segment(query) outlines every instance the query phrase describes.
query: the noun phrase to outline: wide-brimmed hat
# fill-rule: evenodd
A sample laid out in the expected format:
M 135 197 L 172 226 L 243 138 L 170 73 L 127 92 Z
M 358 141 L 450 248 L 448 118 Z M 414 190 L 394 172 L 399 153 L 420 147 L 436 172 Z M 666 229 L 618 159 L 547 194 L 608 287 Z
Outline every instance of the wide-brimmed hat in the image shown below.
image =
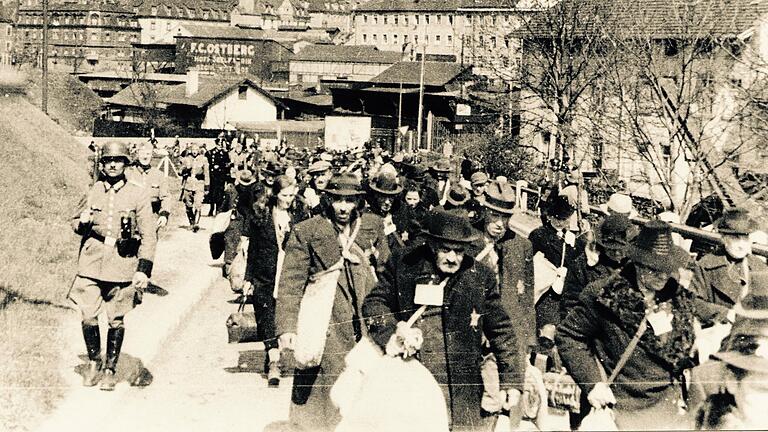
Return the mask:
M 646 223 L 641 229 L 639 233 L 632 243 L 627 248 L 627 257 L 633 262 L 652 269 L 672 275 L 680 268 L 686 266 L 690 260 L 690 256 L 681 248 L 677 246 L 673 243 L 671 227 L 668 223 L 657 220 L 653 220 Z
M 437 173 L 450 173 L 452 170 L 451 164 L 446 160 L 440 159 L 442 160 L 438 160 L 435 164 L 430 167 L 430 169 Z
M 439 209 L 434 211 L 427 217 L 426 224 L 426 228 L 422 230 L 423 234 L 433 239 L 454 243 L 470 243 L 480 238 L 481 234 L 473 228 L 466 214 L 455 210 L 448 211 Z
M 468 202 L 470 198 L 468 193 L 466 189 L 462 186 L 457 184 L 453 184 L 449 190 L 445 201 L 455 207 L 462 206 Z
M 253 184 L 256 180 L 251 170 L 245 169 L 240 171 L 239 171 L 235 180 L 235 183 L 240 185 L 247 186 Z
M 631 234 L 632 224 L 627 215 L 620 213 L 615 213 L 606 217 L 600 224 L 595 234 L 595 242 L 605 249 L 616 250 L 623 250 L 628 246 Z
M 330 162 L 323 160 L 318 160 L 309 165 L 307 172 L 309 174 L 315 174 L 325 172 L 332 169 L 332 165 Z
M 515 190 L 508 184 L 494 181 L 489 184 L 485 194 L 483 205 L 488 208 L 495 211 L 506 214 L 513 214 L 515 207 Z
M 748 211 L 743 208 L 730 208 L 732 209 L 727 209 L 716 225 L 718 232 L 722 234 L 735 235 L 749 235 L 758 230 L 758 226 L 755 220 L 751 218 Z
M 548 217 L 552 217 L 556 219 L 563 220 L 570 218 L 576 210 L 570 203 L 570 202 L 566 196 L 556 195 L 557 196 L 551 197 L 546 207 L 546 214 Z
M 710 357 L 714 359 L 744 370 L 768 373 L 768 272 L 753 272 L 750 276 L 750 289 L 747 295 L 735 306 L 736 317 L 730 333 L 722 350 Z
M 368 187 L 374 192 L 384 195 L 390 195 L 392 196 L 397 195 L 402 192 L 403 186 L 399 184 L 397 172 L 393 165 L 389 164 L 384 164 L 382 166 L 371 180 Z
M 269 161 L 265 166 L 261 168 L 261 172 L 263 175 L 267 175 L 275 177 L 281 174 L 282 174 L 282 167 L 281 167 L 277 164 L 275 162 Z
M 417 165 L 406 164 L 404 161 L 404 171 L 408 179 L 415 181 L 423 181 L 426 176 L 426 170 L 423 166 L 416 164 Z
M 324 192 L 332 195 L 343 196 L 352 196 L 361 195 L 365 193 L 357 176 L 348 172 L 344 172 L 342 173 L 334 174 L 327 186 L 323 191 Z
M 489 178 L 487 174 L 481 171 L 480 172 L 476 172 L 472 174 L 470 178 L 470 182 L 472 186 L 477 186 L 486 184 L 489 182 Z

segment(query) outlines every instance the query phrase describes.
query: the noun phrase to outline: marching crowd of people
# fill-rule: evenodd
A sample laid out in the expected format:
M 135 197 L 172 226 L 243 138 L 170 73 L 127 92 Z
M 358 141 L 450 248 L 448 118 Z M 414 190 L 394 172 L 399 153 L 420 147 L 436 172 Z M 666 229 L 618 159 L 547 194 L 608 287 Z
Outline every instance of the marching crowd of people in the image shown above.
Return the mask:
M 445 158 L 430 160 L 425 155 L 393 154 L 369 147 L 343 152 L 286 147 L 267 152 L 220 137 L 207 151 L 190 144 L 181 155 L 182 199 L 191 229 L 198 232 L 205 200 L 212 215 L 225 215 L 226 222 L 210 245 L 224 256 L 224 277 L 242 272 L 244 283 L 232 287 L 252 302 L 258 336 L 266 348 L 265 372 L 270 386 L 279 386 L 283 375 L 293 376 L 289 430 L 350 430 L 349 393 L 364 399 L 366 376 L 387 373 L 359 369 L 362 387 L 339 384 L 356 363 L 391 358 L 428 370 L 441 397 L 436 418 L 401 418 L 403 425 L 412 419 L 423 430 L 493 430 L 500 415 L 507 416 L 514 429 L 523 419 L 545 430 L 548 409 L 567 410 L 571 428 L 639 430 L 680 429 L 766 429 L 768 422 L 761 411 L 768 399 L 768 265 L 752 252 L 752 234 L 760 229 L 746 210 L 728 209 L 714 227 L 723 244 L 698 257 L 661 217 L 636 226 L 631 197 L 618 193 L 610 197 L 604 214 L 591 225 L 583 220 L 590 207 L 578 174 L 574 172 L 540 204 L 542 224 L 526 237 L 513 229 L 518 197 L 509 179 L 494 176 L 473 162 L 457 165 Z M 124 333 L 123 316 L 139 303 L 151 275 L 157 231 L 167 223 L 171 205 L 164 179 L 150 164 L 152 145 L 139 146 L 132 166 L 126 146 L 108 142 L 100 153 L 102 172 L 73 219 L 73 227 L 82 238 L 77 277 L 69 294 L 82 312 L 82 325 L 89 361 L 83 384 L 111 390 Z M 381 407 L 411 400 L 404 395 L 378 394 L 381 406 L 368 406 L 369 418 L 378 418 Z M 109 318 L 106 355 L 102 363 L 98 316 L 103 310 Z M 392 430 L 387 427 L 368 423 L 367 430 Z

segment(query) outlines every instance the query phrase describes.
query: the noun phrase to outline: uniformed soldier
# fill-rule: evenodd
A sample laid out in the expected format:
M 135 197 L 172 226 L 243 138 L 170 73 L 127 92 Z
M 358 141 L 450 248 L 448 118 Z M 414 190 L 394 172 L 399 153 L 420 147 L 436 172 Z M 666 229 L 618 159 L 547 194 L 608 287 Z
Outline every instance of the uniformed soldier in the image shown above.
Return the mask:
M 141 185 L 147 188 L 151 202 L 152 211 L 156 218 L 156 225 L 159 230 L 167 224 L 171 205 L 168 199 L 169 193 L 166 178 L 164 174 L 160 169 L 151 166 L 151 161 L 153 153 L 153 148 L 151 144 L 145 143 L 138 148 L 136 163 L 126 169 L 126 178 L 130 181 Z
M 224 139 L 217 139 L 213 147 L 208 151 L 206 155 L 209 164 L 210 182 L 210 187 L 208 196 L 208 200 L 210 205 L 209 216 L 216 215 L 224 197 L 224 188 L 229 176 L 229 167 L 230 161 L 228 152 L 223 148 L 225 141 Z
M 198 232 L 204 195 L 208 190 L 210 183 L 210 178 L 209 165 L 205 156 L 201 154 L 198 145 L 192 144 L 189 149 L 189 153 L 184 157 L 183 164 L 182 175 L 184 178 L 182 192 L 182 199 L 185 205 L 188 218 L 193 231 Z
M 96 182 L 82 201 L 72 221 L 72 225 L 76 233 L 82 236 L 77 273 L 68 297 L 79 307 L 82 315 L 82 326 L 89 362 L 84 377 L 84 386 L 94 386 L 101 380 L 101 390 L 113 390 L 116 384 L 115 371 L 125 332 L 123 320 L 125 315 L 141 302 L 141 297 L 151 275 L 156 242 L 155 224 L 147 189 L 125 177 L 125 169 L 128 162 L 128 150 L 123 143 L 110 142 L 103 146 L 101 161 L 104 167 L 102 179 Z M 109 326 L 103 379 L 101 373 L 101 340 L 98 319 L 100 312 L 106 312 Z

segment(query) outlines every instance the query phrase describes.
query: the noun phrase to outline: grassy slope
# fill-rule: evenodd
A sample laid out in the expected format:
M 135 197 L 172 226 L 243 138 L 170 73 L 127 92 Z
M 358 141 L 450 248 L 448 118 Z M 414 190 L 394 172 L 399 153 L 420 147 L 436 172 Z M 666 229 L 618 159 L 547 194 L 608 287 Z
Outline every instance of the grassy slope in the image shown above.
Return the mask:
M 86 157 L 88 152 L 60 127 L 28 102 L 23 96 L 0 96 L 0 159 L 2 163 L 0 176 L 0 269 L 0 347 L 0 419 L 0 430 L 27 429 L 63 394 L 62 379 L 58 374 L 60 342 L 57 330 L 59 321 L 64 317 L 71 318 L 74 313 L 59 305 L 66 305 L 64 297 L 73 276 L 76 262 L 77 240 L 69 226 L 69 219 L 88 182 Z
M 48 108 L 49 116 L 62 126 L 65 130 L 75 135 L 88 135 L 93 128 L 93 120 L 98 114 L 103 103 L 102 99 L 89 88 L 68 73 L 49 71 Z M 42 89 L 40 84 L 42 80 L 42 72 L 38 69 L 29 69 L 25 71 L 28 77 L 27 98 L 33 105 L 40 107 Z

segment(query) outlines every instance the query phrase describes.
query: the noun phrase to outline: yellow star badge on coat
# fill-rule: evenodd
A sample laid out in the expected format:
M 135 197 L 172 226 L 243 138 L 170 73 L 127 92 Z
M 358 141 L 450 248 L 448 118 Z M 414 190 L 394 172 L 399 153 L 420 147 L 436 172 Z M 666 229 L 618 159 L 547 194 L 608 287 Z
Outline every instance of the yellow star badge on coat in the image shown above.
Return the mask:
M 479 320 L 482 315 L 477 313 L 476 309 L 473 308 L 472 312 L 470 315 L 470 327 L 471 327 L 475 330 L 477 330 L 479 324 Z

